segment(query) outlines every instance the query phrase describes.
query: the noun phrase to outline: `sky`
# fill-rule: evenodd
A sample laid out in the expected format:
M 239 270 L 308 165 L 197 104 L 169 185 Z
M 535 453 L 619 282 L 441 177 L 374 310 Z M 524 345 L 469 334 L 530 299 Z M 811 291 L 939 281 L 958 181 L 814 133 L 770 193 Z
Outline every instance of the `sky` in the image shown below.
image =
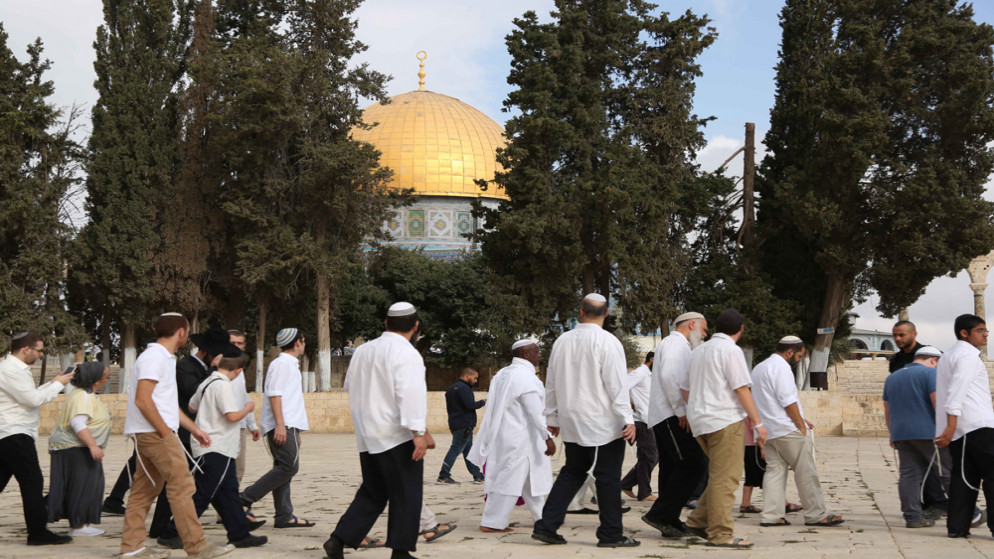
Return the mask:
M 510 61 L 503 38 L 514 28 L 513 19 L 532 9 L 545 21 L 554 3 L 550 0 L 367 0 L 356 13 L 358 38 L 369 47 L 356 61 L 367 62 L 374 68 L 393 77 L 387 89 L 390 96 L 417 89 L 418 51 L 425 51 L 426 89 L 461 99 L 503 125 L 509 115 L 502 111 L 502 103 L 511 88 L 505 83 Z M 769 112 L 774 100 L 774 81 L 780 36 L 778 16 L 783 4 L 782 0 L 656 0 L 660 7 L 675 17 L 687 10 L 710 17 L 719 39 L 698 59 L 704 75 L 697 82 L 695 113 L 714 117 L 705 130 L 707 145 L 697 156 L 702 169 L 712 171 L 741 146 L 745 122 L 756 122 L 757 138 L 762 138 L 769 126 Z M 95 99 L 92 43 L 102 19 L 102 6 L 99 0 L 3 0 L 0 4 L 0 20 L 9 36 L 7 46 L 23 59 L 25 46 L 40 36 L 45 45 L 45 56 L 54 63 L 47 77 L 57 85 L 53 102 L 60 106 L 79 104 L 90 107 Z M 955 315 L 973 312 L 973 297 L 965 271 L 954 277 L 937 278 L 909 311 L 919 330 L 919 340 L 945 349 L 955 342 L 952 325 Z M 878 297 L 856 307 L 856 328 L 889 330 L 895 320 L 875 312 Z M 994 22 L 994 2 L 984 0 L 974 4 L 977 21 Z M 741 167 L 741 157 L 728 165 L 733 176 Z M 988 309 L 994 308 L 994 291 L 987 289 Z M 988 198 L 994 199 L 994 184 L 988 189 Z

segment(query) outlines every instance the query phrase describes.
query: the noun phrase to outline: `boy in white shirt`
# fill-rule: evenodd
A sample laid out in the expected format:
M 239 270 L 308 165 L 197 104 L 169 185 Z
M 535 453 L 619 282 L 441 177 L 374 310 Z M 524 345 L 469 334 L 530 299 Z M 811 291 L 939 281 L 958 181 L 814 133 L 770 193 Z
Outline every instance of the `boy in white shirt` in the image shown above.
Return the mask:
M 235 463 L 239 453 L 242 419 L 254 410 L 254 403 L 250 400 L 240 409 L 231 382 L 241 373 L 247 362 L 245 355 L 234 347 L 224 353 L 218 364 L 218 369 L 200 384 L 190 400 L 189 407 L 191 412 L 196 413 L 196 425 L 211 437 L 211 447 L 204 447 L 191 438 L 191 449 L 197 465 L 196 490 L 193 499 L 198 517 L 212 504 L 220 513 L 227 532 L 229 543 L 239 548 L 260 546 L 268 542 L 268 537 L 252 535 L 249 530 L 259 527 L 264 521 L 250 524 L 242 509 Z M 161 545 L 176 549 L 182 548 L 182 542 L 176 530 L 175 524 L 171 521 L 157 541 Z

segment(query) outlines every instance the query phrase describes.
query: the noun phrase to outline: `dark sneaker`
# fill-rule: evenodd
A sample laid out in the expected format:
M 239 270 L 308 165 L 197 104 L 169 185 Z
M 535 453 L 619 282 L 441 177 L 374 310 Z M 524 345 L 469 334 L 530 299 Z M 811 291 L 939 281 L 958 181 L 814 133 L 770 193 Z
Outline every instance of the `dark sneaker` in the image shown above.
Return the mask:
M 183 549 L 183 543 L 181 537 L 177 535 L 177 536 L 171 538 L 161 537 L 157 538 L 156 542 L 160 545 L 166 548 L 171 549 Z
M 250 531 L 255 531 L 266 523 L 266 520 L 257 520 L 253 521 L 248 521 Z
M 934 518 L 924 517 L 919 521 L 915 522 L 910 521 L 906 522 L 906 528 L 912 528 L 910 529 L 921 528 L 925 528 L 934 526 L 936 521 Z
M 266 544 L 269 539 L 265 536 L 250 535 L 239 541 L 229 541 L 234 547 L 239 548 L 257 547 Z
M 462 484 L 450 477 L 448 478 L 441 478 L 437 479 L 436 484 L 441 485 L 458 485 Z
M 630 537 L 622 537 L 621 539 L 616 541 L 610 542 L 598 542 L 597 547 L 609 548 L 628 547 L 636 547 L 640 545 L 640 542 Z
M 117 516 L 124 515 L 126 510 L 123 505 L 114 503 L 110 503 L 105 501 L 101 508 L 101 513 L 104 515 L 113 516 Z
M 549 533 L 535 531 L 531 534 L 531 538 L 551 545 L 559 545 L 566 544 L 567 540 L 562 536 L 558 534 L 547 534 Z
M 27 539 L 27 546 L 57 545 L 66 544 L 72 542 L 73 538 L 65 535 L 57 534 L 46 529 L 44 532 L 36 536 L 29 536 Z
M 483 484 L 485 481 L 485 477 L 481 476 L 482 477 L 475 478 L 473 479 L 473 483 L 476 484 Z

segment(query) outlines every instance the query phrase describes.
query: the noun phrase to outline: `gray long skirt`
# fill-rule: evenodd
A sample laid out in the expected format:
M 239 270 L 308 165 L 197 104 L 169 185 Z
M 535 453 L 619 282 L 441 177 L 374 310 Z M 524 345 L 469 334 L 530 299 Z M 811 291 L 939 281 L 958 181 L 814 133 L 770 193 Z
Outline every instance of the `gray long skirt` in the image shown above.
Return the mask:
M 79 526 L 85 524 L 99 524 L 101 520 L 101 511 L 105 482 L 102 462 L 94 461 L 87 447 L 78 447 L 50 452 L 51 462 L 50 485 L 48 499 L 48 522 L 54 522 L 67 518 L 72 526 Z

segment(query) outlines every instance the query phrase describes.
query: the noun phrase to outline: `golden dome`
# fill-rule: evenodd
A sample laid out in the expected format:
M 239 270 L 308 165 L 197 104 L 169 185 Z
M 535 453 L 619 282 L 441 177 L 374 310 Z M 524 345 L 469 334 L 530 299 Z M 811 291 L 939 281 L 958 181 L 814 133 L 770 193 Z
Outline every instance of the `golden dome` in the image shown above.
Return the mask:
M 364 121 L 373 127 L 367 130 L 357 129 L 352 130 L 353 139 L 371 143 L 381 152 L 380 165 L 389 168 L 394 172 L 391 185 L 400 189 L 411 188 L 417 195 L 438 196 L 506 198 L 502 190 L 489 189 L 485 193 L 474 183 L 476 179 L 492 180 L 497 168 L 496 149 L 505 145 L 502 127 L 481 112 L 455 98 L 423 90 L 418 90 L 392 97 L 389 103 L 377 103 L 364 109 Z

